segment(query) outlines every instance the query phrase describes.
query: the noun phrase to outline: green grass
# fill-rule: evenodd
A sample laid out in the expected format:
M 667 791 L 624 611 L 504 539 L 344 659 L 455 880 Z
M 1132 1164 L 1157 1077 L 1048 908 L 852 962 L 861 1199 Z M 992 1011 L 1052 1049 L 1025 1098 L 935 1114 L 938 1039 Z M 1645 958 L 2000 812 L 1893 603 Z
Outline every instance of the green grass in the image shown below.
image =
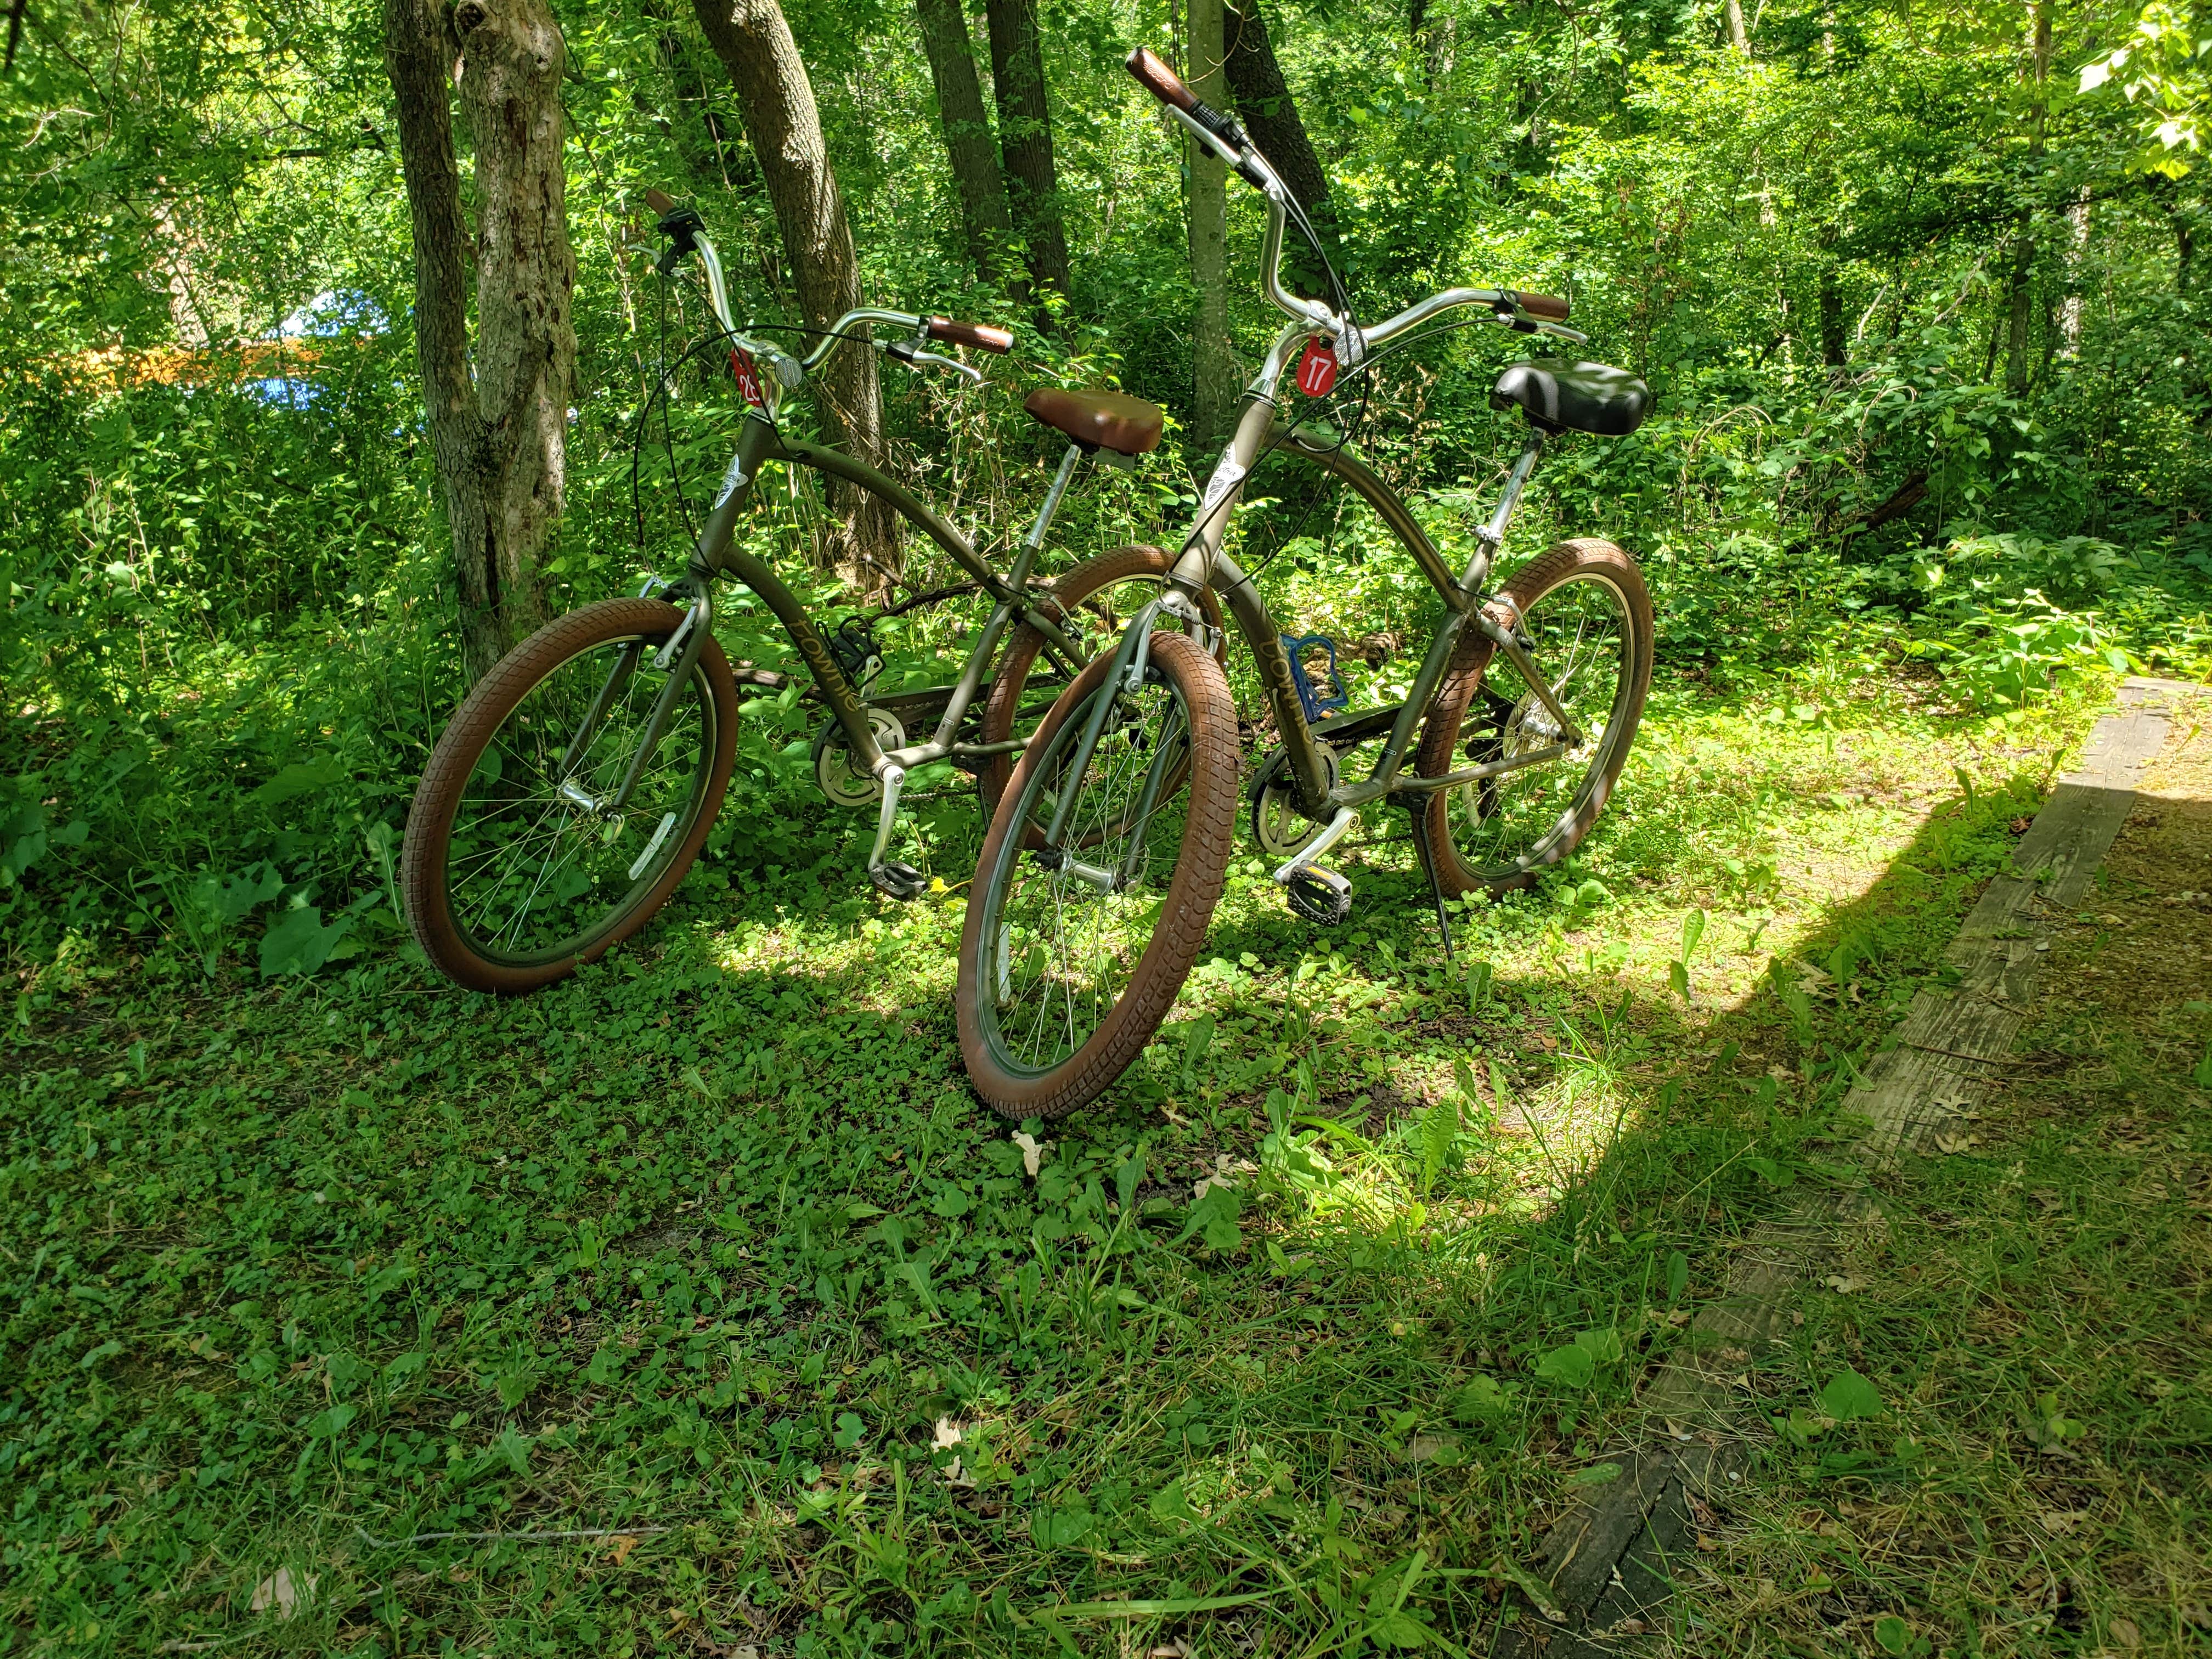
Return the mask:
M 1457 967 L 1445 963 L 1402 843 L 1362 854 L 1350 927 L 1315 933 L 1243 862 L 1175 1020 L 1104 1104 L 1036 1133 L 1039 1169 L 963 1087 L 950 1015 L 958 892 L 901 910 L 858 892 L 856 852 L 732 887 L 710 866 L 641 945 L 536 999 L 501 1004 L 434 985 L 386 945 L 309 982 L 206 979 L 187 951 L 68 950 L 27 976 L 8 1037 L 9 1148 L 0 1182 L 0 1483 L 8 1570 L 0 1612 L 27 1651 L 97 1655 L 221 1640 L 240 1650 L 661 1652 L 1118 1654 L 1184 1637 L 1196 1653 L 1346 1654 L 1423 1641 L 1479 1650 L 1540 1535 L 1741 1237 L 1828 1156 L 1853 1066 L 1883 1036 L 2093 708 L 2078 698 L 1997 726 L 1924 717 L 1896 686 L 1784 685 L 1724 706 L 1686 686 L 1660 697 L 1621 795 L 1584 854 L 1544 890 L 1462 911 Z M 1923 1491 L 1971 1455 L 1929 1434 L 1923 1459 L 1881 1479 Z M 625 1540 L 409 1540 L 422 1534 L 629 1529 Z M 296 1611 L 251 1605 L 283 1568 Z
M 2208 849 L 2212 849 L 2212 744 L 2200 726 L 2161 797 L 2144 799 L 2077 912 L 2057 921 L 2033 1018 L 1968 1130 L 1942 1152 L 1880 1178 L 1880 1224 L 1852 1231 L 1826 1284 L 1802 1298 L 1791 1346 L 1762 1362 L 1752 1396 L 1778 1415 L 1812 1382 L 1847 1364 L 1875 1382 L 1883 1405 L 1870 1420 L 1798 1443 L 1778 1434 L 1746 1501 L 1704 1516 L 1707 1533 L 1676 1633 L 1687 1650 L 1712 1655 L 1892 1651 L 2022 1656 L 2093 1653 L 2203 1654 L 2212 1643 L 2212 1574 L 2203 1541 L 2212 1517 L 2212 962 L 2204 953 Z

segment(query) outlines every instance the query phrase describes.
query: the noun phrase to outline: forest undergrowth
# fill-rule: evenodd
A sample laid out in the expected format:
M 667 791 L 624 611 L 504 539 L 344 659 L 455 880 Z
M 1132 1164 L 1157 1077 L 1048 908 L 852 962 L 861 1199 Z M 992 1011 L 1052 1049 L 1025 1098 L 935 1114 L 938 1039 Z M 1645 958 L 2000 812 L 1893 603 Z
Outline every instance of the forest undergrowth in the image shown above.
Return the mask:
M 2096 684 L 1994 722 L 1931 710 L 1923 681 L 1816 675 L 1729 696 L 1667 676 L 1616 804 L 1582 854 L 1537 891 L 1460 908 L 1448 963 L 1406 847 L 1386 821 L 1352 865 L 1362 900 L 1346 931 L 1320 934 L 1287 915 L 1256 863 L 1243 860 L 1175 1020 L 1102 1106 L 1055 1126 L 992 1121 L 958 1075 L 950 1006 L 958 884 L 902 909 L 854 890 L 848 838 L 770 883 L 705 865 L 645 939 L 541 996 L 502 1003 L 453 991 L 381 943 L 313 978 L 258 975 L 251 951 L 57 962 L 7 1029 L 15 1134 L 3 1180 L 7 1348 L 22 1379 L 4 1408 L 11 1571 L 0 1610 L 33 1651 L 268 1650 L 764 1653 L 1318 1652 L 1480 1647 L 1559 1505 L 1609 1474 L 1609 1435 L 1745 1237 L 1794 1184 L 1848 1178 L 1842 1100 L 2100 706 Z M 1765 1451 L 1774 1474 L 1853 1512 L 1972 1491 L 1992 1528 L 2006 1498 L 1925 1379 L 1941 1332 L 1833 1319 L 1761 1390 L 1783 1419 L 1850 1397 L 1808 1474 L 1783 1436 Z M 1820 1544 L 1817 1651 L 1880 1652 L 1899 1629 L 1950 1650 L 1981 1620 L 1972 1577 L 1865 1572 Z M 2137 1505 L 2172 1440 L 2141 1435 L 2112 1392 L 2051 1395 L 2019 1346 L 1983 1352 L 1980 1387 L 2096 1447 L 2113 1504 Z M 2085 1617 L 2179 1644 L 2181 1613 L 2094 1577 L 2074 1593 Z M 1677 1634 L 1687 1652 L 1763 1651 L 1760 1621 L 1708 1607 Z M 2120 1301 L 2081 1305 L 2077 1345 L 2120 1339 L 2131 1314 Z M 2207 1409 L 2185 1367 L 2152 1409 L 2185 1426 Z M 2100 1232 L 2115 1282 L 2142 1243 Z M 1983 1652 L 2043 1653 L 2023 1626 Z

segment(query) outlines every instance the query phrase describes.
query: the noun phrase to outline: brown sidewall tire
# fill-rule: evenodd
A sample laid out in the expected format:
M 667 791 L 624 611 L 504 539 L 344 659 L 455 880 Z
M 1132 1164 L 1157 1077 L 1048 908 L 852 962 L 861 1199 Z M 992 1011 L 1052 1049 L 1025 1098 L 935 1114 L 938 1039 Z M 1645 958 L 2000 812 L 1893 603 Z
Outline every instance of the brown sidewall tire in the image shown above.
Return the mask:
M 531 690 L 563 662 L 596 644 L 628 636 L 665 641 L 682 621 L 684 611 L 660 600 L 623 597 L 586 605 L 544 626 L 502 658 L 465 699 L 441 736 L 411 803 L 402 854 L 402 894 L 413 935 L 437 969 L 465 988 L 502 994 L 525 994 L 563 979 L 637 932 L 663 906 L 688 872 L 715 819 L 731 775 L 735 751 L 738 693 L 726 656 L 717 641 L 708 636 L 697 659 L 713 698 L 718 738 L 701 811 L 661 878 L 630 909 L 568 957 L 529 966 L 491 961 L 471 947 L 452 919 L 444 872 L 453 820 L 464 789 L 486 744 Z
M 1050 599 L 1065 611 L 1071 611 L 1097 592 L 1118 582 L 1143 578 L 1163 581 L 1175 561 L 1158 546 L 1128 544 L 1106 551 L 1066 573 L 1050 586 Z M 1001 656 L 986 700 L 981 721 L 980 741 L 987 744 L 1009 739 L 1030 677 L 1045 641 L 1045 635 L 1030 623 L 1018 624 Z M 1005 754 L 988 757 L 975 776 L 985 818 L 994 816 L 1012 773 L 1017 757 Z M 1211 626 L 1222 631 L 1223 621 L 1216 597 L 1209 588 L 1199 597 L 1201 613 Z M 1226 654 L 1225 631 L 1214 654 L 1217 661 Z
M 1181 689 L 1191 720 L 1192 757 L 1185 826 L 1162 917 L 1122 996 L 1077 1054 L 1048 1073 L 1032 1078 L 1008 1074 L 990 1057 L 976 1012 L 981 984 L 981 882 L 995 866 L 1006 838 L 1015 832 L 1014 810 L 1033 767 L 1059 729 L 1103 680 L 1113 655 L 1103 652 L 1067 689 L 1046 715 L 991 821 L 963 927 L 956 999 L 960 1042 L 971 1082 L 986 1103 L 1007 1119 L 1058 1118 L 1092 1101 L 1111 1085 L 1149 1042 L 1172 1006 L 1201 944 L 1224 888 L 1239 797 L 1237 732 L 1233 702 L 1220 665 L 1185 635 L 1158 631 L 1152 635 L 1151 659 Z
M 1516 573 L 1500 591 L 1523 611 L 1571 576 L 1601 574 L 1624 594 L 1638 638 L 1631 665 L 1632 696 L 1606 769 L 1582 806 L 1570 831 L 1553 844 L 1544 864 L 1504 879 L 1486 879 L 1465 866 L 1449 836 L 1447 792 L 1431 793 L 1424 807 L 1440 887 L 1449 896 L 1461 896 L 1480 889 L 1495 895 L 1533 885 L 1543 869 L 1569 855 L 1584 838 L 1606 804 L 1632 745 L 1644 705 L 1653 667 L 1654 624 L 1650 595 L 1634 561 L 1620 547 L 1601 538 L 1578 538 L 1560 542 Z M 1452 770 L 1457 763 L 1462 723 L 1496 649 L 1489 640 L 1469 629 L 1463 637 L 1427 719 L 1414 761 L 1417 775 L 1433 777 Z

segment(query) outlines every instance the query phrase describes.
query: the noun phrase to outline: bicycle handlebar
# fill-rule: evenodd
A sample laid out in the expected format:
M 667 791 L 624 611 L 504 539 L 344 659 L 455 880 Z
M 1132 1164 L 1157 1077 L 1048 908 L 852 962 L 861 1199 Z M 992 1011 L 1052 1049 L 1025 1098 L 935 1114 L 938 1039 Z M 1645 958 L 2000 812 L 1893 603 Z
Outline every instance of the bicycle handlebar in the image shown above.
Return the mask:
M 719 255 L 696 210 L 679 205 L 664 191 L 648 187 L 643 193 L 647 205 L 658 216 L 657 228 L 671 244 L 655 264 L 662 276 L 670 276 L 685 255 L 696 252 L 707 273 L 709 304 L 731 343 L 767 363 L 781 385 L 794 386 L 851 337 L 848 331 L 859 325 L 877 322 L 912 332 L 915 343 L 930 339 L 1004 355 L 1014 345 L 1012 331 L 991 325 L 870 307 L 854 308 L 836 319 L 814 349 L 801 360 L 740 332 L 731 313 Z M 948 367 L 977 380 L 981 377 L 963 363 L 931 353 L 903 349 L 891 353 L 909 366 Z
M 1008 353 L 1013 345 L 1013 335 L 1010 330 L 996 326 L 955 320 L 940 316 L 931 316 L 924 320 L 924 329 L 928 337 L 949 343 L 970 346 L 998 355 Z
M 1139 46 L 1131 52 L 1124 63 L 1129 73 L 1164 104 L 1189 113 L 1200 107 L 1200 100 L 1174 71 L 1150 49 Z

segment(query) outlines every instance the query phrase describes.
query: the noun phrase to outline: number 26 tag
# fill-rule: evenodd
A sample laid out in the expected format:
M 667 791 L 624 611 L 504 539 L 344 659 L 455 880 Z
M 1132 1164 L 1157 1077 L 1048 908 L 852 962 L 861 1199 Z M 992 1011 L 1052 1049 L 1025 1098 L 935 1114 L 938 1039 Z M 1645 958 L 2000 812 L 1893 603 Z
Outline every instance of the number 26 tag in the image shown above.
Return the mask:
M 1334 385 L 1338 370 L 1338 362 L 1333 348 L 1317 337 L 1310 339 L 1298 366 L 1296 380 L 1299 390 L 1307 396 L 1318 398 L 1328 394 Z
M 741 396 L 748 404 L 766 410 L 766 401 L 761 386 L 757 362 L 750 353 L 740 348 L 732 349 L 731 368 Z

